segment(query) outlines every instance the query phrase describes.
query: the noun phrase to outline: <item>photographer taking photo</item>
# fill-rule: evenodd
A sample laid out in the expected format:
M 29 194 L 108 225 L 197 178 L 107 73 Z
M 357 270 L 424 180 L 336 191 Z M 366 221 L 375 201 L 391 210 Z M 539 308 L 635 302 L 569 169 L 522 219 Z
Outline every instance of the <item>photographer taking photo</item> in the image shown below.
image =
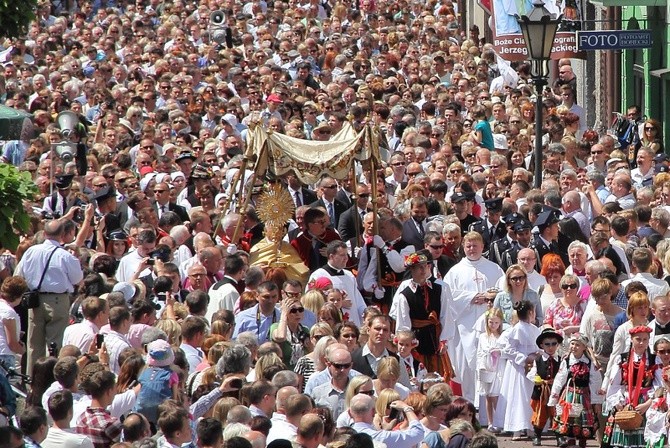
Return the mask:
M 374 397 L 363 394 L 358 394 L 351 399 L 349 412 L 354 422 L 353 428 L 356 432 L 368 434 L 375 441 L 384 443 L 395 448 L 409 448 L 420 443 L 424 437 L 424 430 L 418 417 L 413 408 L 400 400 L 390 403 L 390 409 L 400 411 L 405 419 L 410 423 L 408 429 L 396 431 L 380 430 L 373 425 L 373 420 L 375 413 L 375 401 Z

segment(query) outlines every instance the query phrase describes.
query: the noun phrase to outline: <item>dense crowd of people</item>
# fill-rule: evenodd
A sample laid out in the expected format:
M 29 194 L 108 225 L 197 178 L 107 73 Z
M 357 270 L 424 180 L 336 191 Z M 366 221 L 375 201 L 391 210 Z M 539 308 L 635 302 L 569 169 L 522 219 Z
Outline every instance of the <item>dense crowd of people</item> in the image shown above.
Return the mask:
M 552 87 L 536 93 L 530 80 L 530 64 L 502 61 L 474 26 L 463 31 L 455 2 L 445 0 L 380 2 L 372 0 L 280 1 L 41 0 L 26 36 L 2 41 L 0 91 L 3 104 L 33 114 L 18 140 L 2 142 L 1 161 L 31 174 L 39 193 L 26 207 L 32 220 L 17 249 L 0 253 L 0 366 L 0 447 L 83 447 L 370 448 L 384 445 L 396 448 L 496 447 L 498 432 L 541 446 L 554 433 L 560 446 L 584 446 L 591 437 L 611 447 L 666 447 L 670 366 L 670 175 L 659 123 L 632 105 L 611 135 L 592 131 L 576 98 L 577 80 L 569 59 L 561 59 Z M 299 168 L 282 175 L 256 168 L 245 154 L 255 126 L 302 141 L 339 142 L 341 135 L 369 126 L 380 131 L 381 168 L 356 160 L 345 179 L 323 174 L 315 184 L 306 184 Z M 25 401 L 19 398 L 17 371 L 31 378 Z M 62 132 L 64 111 L 79 117 L 71 132 Z M 542 161 L 535 158 L 532 149 L 542 139 Z M 543 135 L 534 135 L 535 118 L 543 122 Z M 542 179 L 532 178 L 539 163 Z M 534 117 L 540 100 L 542 117 Z

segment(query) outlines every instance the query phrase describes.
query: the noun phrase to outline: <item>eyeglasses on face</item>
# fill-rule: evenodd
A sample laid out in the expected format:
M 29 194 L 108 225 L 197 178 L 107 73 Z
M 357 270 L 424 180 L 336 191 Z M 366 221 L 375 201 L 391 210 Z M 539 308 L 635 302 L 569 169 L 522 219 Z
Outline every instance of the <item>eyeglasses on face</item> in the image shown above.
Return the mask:
M 570 283 L 572 284 L 563 284 L 565 285 L 561 286 L 561 289 L 567 290 L 570 289 L 577 289 L 578 285 L 574 283 Z
M 332 363 L 331 361 L 330 365 L 334 368 L 338 370 L 342 370 L 351 368 L 352 364 L 350 363 L 341 363 L 343 364 L 337 363 Z
M 541 345 L 548 347 L 553 347 L 558 345 L 558 342 L 556 341 L 552 341 L 554 342 L 545 342 Z

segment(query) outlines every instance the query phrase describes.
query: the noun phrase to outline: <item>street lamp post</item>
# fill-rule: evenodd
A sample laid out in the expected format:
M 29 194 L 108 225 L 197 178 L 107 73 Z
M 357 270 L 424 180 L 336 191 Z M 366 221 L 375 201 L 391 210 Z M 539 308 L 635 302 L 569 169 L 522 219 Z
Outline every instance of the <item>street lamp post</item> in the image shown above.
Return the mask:
M 551 56 L 552 47 L 555 35 L 561 20 L 561 16 L 554 18 L 544 6 L 542 0 L 535 0 L 533 8 L 528 15 L 518 16 L 516 17 L 524 37 L 531 65 L 531 72 L 536 91 L 535 128 L 535 142 L 534 155 L 535 163 L 534 186 L 540 188 L 542 180 L 542 97 L 543 89 L 547 84 L 548 73 L 546 68 Z

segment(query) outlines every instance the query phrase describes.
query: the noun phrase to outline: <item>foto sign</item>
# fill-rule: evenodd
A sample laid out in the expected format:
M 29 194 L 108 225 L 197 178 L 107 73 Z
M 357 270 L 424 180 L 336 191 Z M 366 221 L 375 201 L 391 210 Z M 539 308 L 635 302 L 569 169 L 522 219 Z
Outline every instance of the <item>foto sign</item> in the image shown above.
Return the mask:
M 618 50 L 631 49 L 650 48 L 652 45 L 652 35 L 651 30 L 606 30 L 604 31 L 577 31 L 577 47 L 579 51 L 608 50 Z

